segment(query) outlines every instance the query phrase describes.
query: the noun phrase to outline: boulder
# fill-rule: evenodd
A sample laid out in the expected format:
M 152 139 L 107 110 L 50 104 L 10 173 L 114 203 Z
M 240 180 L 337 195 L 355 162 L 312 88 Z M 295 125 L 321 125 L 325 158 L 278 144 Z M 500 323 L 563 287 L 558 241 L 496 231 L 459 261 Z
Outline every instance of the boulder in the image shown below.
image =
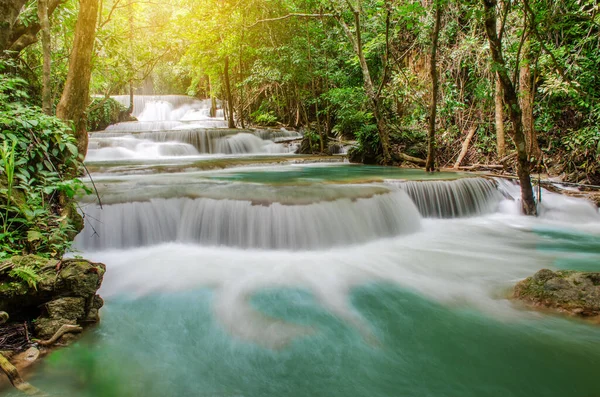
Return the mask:
M 31 255 L 22 257 L 14 257 L 0 264 L 0 312 L 5 312 L 9 314 L 12 320 L 20 322 L 34 320 L 35 336 L 41 339 L 48 339 L 64 325 L 85 325 L 99 321 L 99 310 L 103 305 L 103 301 L 96 293 L 101 285 L 105 271 L 105 265 L 81 259 L 68 259 L 60 261 Z M 10 277 L 10 268 L 25 266 L 36 270 L 37 278 L 35 282 L 30 283 Z
M 542 269 L 533 276 L 518 283 L 514 290 L 514 298 L 535 306 L 544 307 L 581 317 L 595 317 L 600 315 L 600 273 L 590 272 L 564 271 L 553 271 L 546 269 Z

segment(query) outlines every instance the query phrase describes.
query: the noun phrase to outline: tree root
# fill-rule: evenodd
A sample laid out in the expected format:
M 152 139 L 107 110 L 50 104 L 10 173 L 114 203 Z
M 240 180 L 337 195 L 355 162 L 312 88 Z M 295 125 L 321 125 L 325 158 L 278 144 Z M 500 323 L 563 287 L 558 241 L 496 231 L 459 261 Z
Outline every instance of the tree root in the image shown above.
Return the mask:
M 68 333 L 79 333 L 83 331 L 82 327 L 75 325 L 66 324 L 60 327 L 60 328 L 50 339 L 38 342 L 38 345 L 45 347 L 48 347 L 53 345 L 64 335 Z
M 12 365 L 6 357 L 0 354 L 0 368 L 7 376 L 12 385 L 18 390 L 28 395 L 33 396 L 45 396 L 46 394 L 41 391 L 33 386 L 29 383 L 23 380 L 15 366 Z

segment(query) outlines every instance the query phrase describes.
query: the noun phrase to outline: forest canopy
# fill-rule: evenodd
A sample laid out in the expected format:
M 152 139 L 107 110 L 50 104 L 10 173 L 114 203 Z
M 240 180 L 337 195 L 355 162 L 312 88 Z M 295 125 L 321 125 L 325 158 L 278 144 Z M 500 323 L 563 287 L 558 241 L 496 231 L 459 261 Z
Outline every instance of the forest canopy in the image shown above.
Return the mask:
M 97 8 L 93 46 L 90 94 L 101 96 L 123 94 L 184 94 L 205 98 L 216 98 L 226 101 L 233 126 L 278 125 L 304 129 L 309 140 L 304 150 L 322 154 L 341 142 L 355 142 L 354 160 L 370 163 L 389 163 L 412 159 L 418 164 L 435 147 L 435 167 L 450 167 L 456 164 L 512 164 L 515 154 L 516 125 L 502 85 L 509 82 L 518 101 L 527 153 L 524 160 L 532 170 L 563 176 L 568 180 L 599 184 L 598 159 L 600 152 L 600 7 L 595 0 L 563 1 L 535 1 L 367 0 L 254 0 L 242 2 L 223 0 L 171 0 L 159 2 L 128 0 L 85 0 L 86 8 L 93 2 Z M 5 71 L 26 78 L 32 100 L 41 99 L 43 51 L 38 1 L 20 1 L 22 5 L 0 42 L 5 52 Z M 52 68 L 49 90 L 53 108 L 58 104 L 66 82 L 81 2 L 47 0 Z M 493 46 L 485 25 L 494 17 L 497 42 Z M 500 45 L 501 64 L 490 50 Z

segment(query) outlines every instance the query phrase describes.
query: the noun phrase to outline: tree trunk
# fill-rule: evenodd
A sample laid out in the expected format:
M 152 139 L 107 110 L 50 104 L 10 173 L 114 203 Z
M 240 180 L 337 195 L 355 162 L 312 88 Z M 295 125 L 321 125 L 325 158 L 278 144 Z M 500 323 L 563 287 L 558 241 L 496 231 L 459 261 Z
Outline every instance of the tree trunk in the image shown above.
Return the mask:
M 12 40 L 13 33 L 18 23 L 18 17 L 22 9 L 26 2 L 26 0 L 0 0 L 0 51 L 8 50 L 12 44 Z M 0 53 L 0 57 L 5 54 Z
M 233 99 L 231 91 L 229 75 L 229 57 L 225 57 L 224 73 L 226 93 L 228 105 L 227 107 L 228 113 L 228 128 L 236 128 L 234 117 Z
M 435 136 L 436 123 L 438 90 L 437 59 L 437 51 L 442 12 L 439 4 L 439 0 L 436 0 L 435 5 L 435 21 L 432 34 L 432 42 L 430 62 L 430 72 L 432 83 L 432 94 L 429 118 L 428 141 L 428 153 L 426 161 L 426 172 L 435 172 L 435 155 L 436 151 Z
M 541 154 L 534 126 L 533 110 L 534 94 L 534 88 L 531 73 L 529 39 L 526 39 L 523 48 L 523 57 L 521 61 L 520 74 L 519 80 L 520 84 L 520 103 L 522 111 L 522 117 L 524 133 L 530 158 L 540 159 Z
M 530 166 L 525 138 L 523 133 L 522 114 L 518 99 L 513 82 L 510 79 L 502 53 L 502 44 L 496 32 L 496 0 L 482 0 L 485 11 L 485 29 L 489 41 L 491 54 L 493 63 L 493 68 L 497 71 L 503 90 L 505 103 L 508 105 L 510 118 L 513 125 L 513 132 L 514 139 L 517 149 L 517 172 L 521 188 L 522 210 L 525 215 L 537 215 L 537 210 L 530 178 Z
M 52 115 L 52 103 L 51 80 L 51 45 L 50 26 L 48 14 L 48 0 L 38 0 L 38 19 L 39 17 L 42 33 L 43 68 L 42 81 L 42 108 L 44 113 L 48 115 Z
M 57 116 L 66 121 L 72 121 L 79 152 L 83 157 L 87 153 L 88 137 L 86 125 L 87 119 L 86 111 L 89 101 L 89 87 L 92 67 L 91 63 L 95 38 L 96 21 L 98 12 L 98 0 L 80 0 L 80 7 L 78 19 L 76 24 L 73 47 L 69 63 L 69 68 L 66 81 L 60 102 L 57 107 Z
M 212 82 L 211 81 L 210 76 L 207 75 L 208 83 L 209 94 L 211 101 L 211 107 L 209 113 L 210 117 L 214 118 L 215 116 L 216 118 L 217 109 L 217 105 L 216 98 L 213 92 Z
M 343 19 L 341 15 L 336 15 L 336 19 L 344 31 L 352 45 L 358 58 L 363 76 L 363 84 L 373 112 L 374 118 L 376 119 L 383 155 L 383 164 L 391 164 L 391 159 L 389 137 L 387 126 L 383 117 L 381 110 L 381 99 L 374 86 L 362 47 L 361 27 L 360 18 L 360 14 L 358 10 L 353 8 L 352 11 L 354 15 L 355 34 L 353 34 L 348 26 Z
M 129 102 L 130 100 L 129 106 L 127 111 L 130 116 L 133 114 L 135 108 L 134 103 L 134 89 L 133 80 L 130 80 L 129 85 Z
M 0 0 L 0 56 L 5 56 L 4 51 L 11 51 L 16 54 L 37 41 L 37 34 L 42 28 L 40 23 L 36 21 L 31 21 L 27 23 L 20 21 L 18 17 L 23 7 L 27 2 L 24 0 Z M 47 5 L 48 15 L 51 15 L 54 11 L 64 0 L 48 0 Z
M 497 154 L 499 158 L 504 158 L 506 154 L 505 132 L 504 129 L 504 106 L 502 89 L 502 85 L 499 78 L 496 74 L 495 89 L 495 94 L 494 98 L 495 102 L 495 128 L 496 134 Z

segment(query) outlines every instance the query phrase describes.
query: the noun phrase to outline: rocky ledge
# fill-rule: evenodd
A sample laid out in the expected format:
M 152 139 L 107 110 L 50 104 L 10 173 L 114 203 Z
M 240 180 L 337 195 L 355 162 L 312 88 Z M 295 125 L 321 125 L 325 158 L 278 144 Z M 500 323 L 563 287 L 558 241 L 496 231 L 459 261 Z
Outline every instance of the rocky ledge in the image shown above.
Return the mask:
M 588 318 L 600 319 L 600 273 L 569 271 L 553 271 L 544 268 L 532 276 L 522 281 L 517 284 L 514 291 L 514 298 L 535 306 L 548 308 L 554 310 L 576 316 Z
M 102 282 L 105 271 L 105 265 L 81 259 L 52 260 L 31 255 L 22 257 L 15 257 L 0 263 L 0 312 L 7 312 L 11 323 L 31 323 L 32 338 L 45 339 L 51 338 L 65 325 L 84 327 L 99 321 L 98 311 L 103 305 L 102 299 L 96 294 Z

